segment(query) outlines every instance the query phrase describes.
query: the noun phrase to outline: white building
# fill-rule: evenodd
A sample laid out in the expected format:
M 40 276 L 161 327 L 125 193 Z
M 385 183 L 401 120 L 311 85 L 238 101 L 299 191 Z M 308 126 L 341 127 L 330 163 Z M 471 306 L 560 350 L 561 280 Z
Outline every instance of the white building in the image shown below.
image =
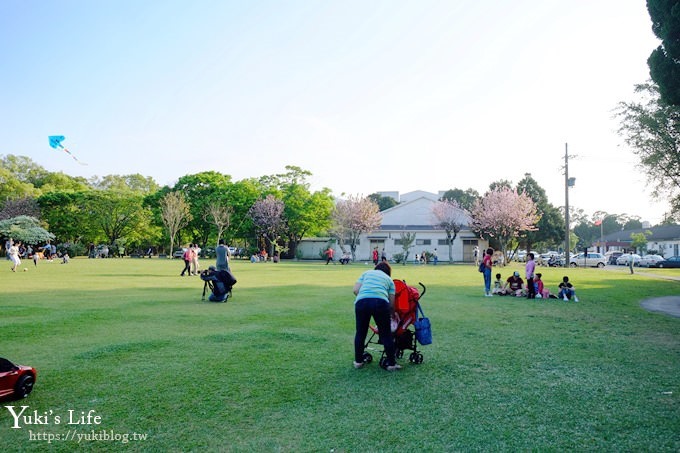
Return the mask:
M 395 254 L 403 253 L 400 236 L 404 233 L 416 233 L 416 238 L 413 245 L 409 250 L 409 260 L 413 260 L 416 254 L 420 255 L 424 252 L 432 253 L 436 250 L 439 262 L 449 262 L 449 248 L 447 242 L 446 232 L 442 229 L 433 226 L 432 208 L 443 193 L 437 194 L 421 191 L 414 191 L 399 196 L 399 192 L 382 192 L 381 196 L 389 196 L 396 199 L 400 204 L 381 212 L 383 217 L 380 229 L 360 237 L 356 252 L 356 259 L 360 261 L 370 261 L 373 249 L 377 247 L 380 253 L 385 252 L 391 262 Z M 487 247 L 488 243 L 478 237 L 466 226 L 459 232 L 452 245 L 452 262 L 474 262 L 473 251 L 476 245 L 480 251 Z M 327 246 L 329 238 L 311 238 L 302 240 L 299 246 L 301 256 L 305 259 L 316 259 L 321 258 L 320 254 Z M 343 255 L 338 245 L 332 244 L 338 257 Z

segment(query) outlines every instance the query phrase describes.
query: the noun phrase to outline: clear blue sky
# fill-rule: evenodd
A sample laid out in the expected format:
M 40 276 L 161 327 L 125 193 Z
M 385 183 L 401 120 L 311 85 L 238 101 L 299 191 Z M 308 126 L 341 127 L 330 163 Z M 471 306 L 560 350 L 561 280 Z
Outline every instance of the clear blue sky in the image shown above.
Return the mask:
M 666 206 L 651 201 L 632 152 L 622 144 L 612 112 L 618 102 L 633 99 L 633 86 L 648 79 L 647 56 L 658 44 L 643 0 L 313 1 L 294 1 L 0 0 L 0 154 L 27 155 L 47 169 L 80 176 L 140 173 L 168 185 L 183 175 L 211 169 L 232 175 L 233 180 L 283 172 L 286 165 L 296 165 L 313 172 L 313 188 L 330 187 L 334 194 L 368 194 L 378 191 L 442 190 L 471 187 L 483 193 L 492 181 L 506 178 L 516 184 L 527 171 L 546 189 L 552 205 L 564 205 L 563 159 L 565 142 L 570 144 L 570 175 L 576 177 L 576 187 L 570 190 L 570 205 L 591 212 L 640 214 L 642 220 L 659 221 Z M 47 135 L 66 135 L 65 146 L 89 166 L 82 166 L 48 146 Z

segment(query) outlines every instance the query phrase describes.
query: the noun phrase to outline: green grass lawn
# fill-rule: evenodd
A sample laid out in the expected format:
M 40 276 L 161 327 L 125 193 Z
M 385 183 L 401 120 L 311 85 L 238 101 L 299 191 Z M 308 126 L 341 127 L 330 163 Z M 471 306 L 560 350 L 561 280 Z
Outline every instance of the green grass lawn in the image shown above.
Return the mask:
M 582 302 L 483 297 L 482 277 L 473 265 L 395 266 L 392 275 L 414 285 L 422 281 L 428 289 L 421 302 L 433 325 L 434 344 L 423 347 L 424 363 L 416 365 L 403 361 L 404 369 L 392 374 L 379 368 L 376 361 L 360 370 L 352 368 L 354 324 L 352 285 L 367 266 L 359 262 L 348 266 L 285 262 L 280 264 L 236 262 L 231 265 L 239 281 L 228 304 L 201 302 L 202 282 L 198 277 L 179 277 L 182 265 L 178 260 L 138 259 L 74 260 L 68 265 L 43 262 L 25 272 L 11 273 L 9 261 L 0 275 L 0 355 L 39 369 L 35 390 L 26 400 L 5 402 L 1 405 L 30 406 L 25 413 L 46 415 L 47 423 L 12 428 L 13 418 L 6 408 L 0 407 L 0 435 L 4 450 L 48 450 L 47 440 L 31 440 L 31 435 L 74 435 L 75 439 L 50 443 L 50 451 L 96 450 L 165 451 L 322 452 L 531 450 L 680 451 L 680 319 L 641 310 L 639 301 L 652 296 L 680 295 L 680 282 L 621 272 L 595 269 L 567 270 Z M 100 415 L 100 423 L 68 425 L 68 412 Z M 554 291 L 565 269 L 542 268 L 544 282 Z M 122 443 L 124 434 L 145 434 L 148 439 Z M 504 278 L 520 264 L 501 269 Z M 99 440 L 76 439 L 96 432 Z

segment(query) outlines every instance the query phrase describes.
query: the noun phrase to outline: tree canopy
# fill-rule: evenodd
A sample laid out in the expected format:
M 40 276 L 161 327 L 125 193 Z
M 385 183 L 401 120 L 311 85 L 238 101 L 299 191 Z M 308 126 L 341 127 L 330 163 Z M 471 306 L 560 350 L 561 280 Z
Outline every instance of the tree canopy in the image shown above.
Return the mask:
M 651 54 L 647 61 L 650 71 L 650 76 L 659 88 L 660 99 L 665 104 L 680 107 L 680 1 L 674 0 L 647 0 L 647 7 L 652 23 L 652 29 L 654 33 L 662 42 Z

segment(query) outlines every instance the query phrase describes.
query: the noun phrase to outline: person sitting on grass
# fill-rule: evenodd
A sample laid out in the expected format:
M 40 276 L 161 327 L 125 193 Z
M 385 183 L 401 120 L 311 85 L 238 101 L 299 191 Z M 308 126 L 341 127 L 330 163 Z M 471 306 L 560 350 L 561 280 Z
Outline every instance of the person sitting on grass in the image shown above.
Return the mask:
M 503 289 L 503 283 L 501 279 L 501 274 L 497 273 L 495 276 L 494 286 L 492 290 L 492 294 L 502 295 L 506 295 Z
M 521 278 L 519 272 L 515 271 L 512 276 L 508 278 L 505 285 L 503 289 L 505 294 L 520 297 L 524 296 L 524 282 Z
M 575 289 L 571 282 L 569 282 L 569 276 L 564 276 L 562 282 L 558 286 L 559 289 L 558 298 L 562 298 L 565 301 L 569 301 L 573 298 L 574 302 L 579 302 L 579 300 L 575 293 Z
M 543 282 L 541 273 L 535 273 L 534 283 L 536 291 L 536 298 L 556 298 L 556 296 L 552 295 L 549 290 L 545 287 Z

